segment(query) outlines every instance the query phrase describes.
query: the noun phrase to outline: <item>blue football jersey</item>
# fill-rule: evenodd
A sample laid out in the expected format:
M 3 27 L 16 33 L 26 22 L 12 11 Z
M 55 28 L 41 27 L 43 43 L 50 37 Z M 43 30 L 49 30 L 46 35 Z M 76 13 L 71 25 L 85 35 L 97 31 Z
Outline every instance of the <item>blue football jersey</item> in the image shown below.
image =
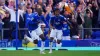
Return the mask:
M 26 26 L 28 29 L 29 30 L 34 30 L 38 28 L 38 20 L 39 19 L 35 18 L 35 14 L 33 13 L 31 14 L 26 14 Z
M 63 26 L 63 22 L 65 21 L 63 16 L 59 15 L 60 16 L 55 16 L 51 17 L 50 23 L 55 29 L 62 30 Z

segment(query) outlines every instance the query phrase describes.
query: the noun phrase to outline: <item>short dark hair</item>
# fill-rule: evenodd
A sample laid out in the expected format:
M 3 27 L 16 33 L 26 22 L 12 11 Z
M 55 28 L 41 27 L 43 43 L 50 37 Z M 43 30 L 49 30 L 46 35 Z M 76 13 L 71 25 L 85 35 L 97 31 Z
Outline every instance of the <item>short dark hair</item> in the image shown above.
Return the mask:
M 57 11 L 61 11 L 60 10 L 59 8 L 55 8 L 54 7 L 53 12 Z

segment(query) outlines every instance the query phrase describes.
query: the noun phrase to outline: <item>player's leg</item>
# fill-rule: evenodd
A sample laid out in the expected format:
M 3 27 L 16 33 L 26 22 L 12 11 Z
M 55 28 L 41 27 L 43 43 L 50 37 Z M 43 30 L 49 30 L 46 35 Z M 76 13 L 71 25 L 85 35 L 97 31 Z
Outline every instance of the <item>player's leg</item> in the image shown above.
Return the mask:
M 32 38 L 27 36 L 26 34 L 24 38 L 25 39 L 27 39 L 27 41 L 32 42 L 33 42 Z
M 52 53 L 52 50 L 53 40 L 56 36 L 56 29 L 52 29 L 50 33 L 50 41 L 49 45 L 50 49 L 49 53 Z
M 42 30 L 39 26 L 37 30 L 36 28 L 36 32 L 39 37 L 40 37 L 42 42 L 41 43 L 41 48 L 40 52 L 41 54 L 45 54 L 44 51 L 45 42 L 45 38 Z
M 33 41 L 35 45 L 36 44 L 38 43 L 38 39 L 39 37 L 34 30 L 32 31 L 28 31 L 27 34 L 24 35 L 24 41 L 25 39 L 28 43 L 31 42 L 33 43 Z
M 49 45 L 50 49 L 49 53 L 52 53 L 52 48 L 54 37 L 50 37 L 50 40 Z
M 62 33 L 63 35 L 62 30 L 57 30 L 57 42 L 56 46 L 57 48 L 61 47 L 62 43 L 61 44 L 62 37 Z
M 38 40 L 39 36 L 37 34 L 35 30 L 30 33 L 30 34 L 33 41 L 33 42 L 36 46 L 37 48 Z
M 45 54 L 44 51 L 45 42 L 45 38 L 43 34 L 42 33 L 39 37 L 41 38 L 41 48 L 40 52 L 43 54 Z
M 24 40 L 22 41 L 24 45 L 26 45 L 30 42 L 33 42 L 32 38 L 25 34 L 24 36 Z

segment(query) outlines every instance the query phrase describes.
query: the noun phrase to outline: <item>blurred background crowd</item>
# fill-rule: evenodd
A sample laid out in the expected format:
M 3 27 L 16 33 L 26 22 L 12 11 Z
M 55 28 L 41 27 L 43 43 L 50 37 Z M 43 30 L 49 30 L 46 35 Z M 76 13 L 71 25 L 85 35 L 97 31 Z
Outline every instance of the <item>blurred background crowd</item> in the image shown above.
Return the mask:
M 18 28 L 27 28 L 25 27 L 26 21 L 26 16 L 24 16 L 28 13 L 34 13 L 38 12 L 41 15 L 43 15 L 46 21 L 46 25 L 41 27 L 44 32 L 45 35 L 48 36 L 49 36 L 50 30 L 50 19 L 53 15 L 54 17 L 54 12 L 55 8 L 58 8 L 60 10 L 60 14 L 66 18 L 67 18 L 68 22 L 67 20 L 65 27 L 63 29 L 63 36 L 68 36 L 64 38 L 66 39 L 67 37 L 67 39 L 74 38 L 82 39 L 82 30 L 83 28 L 87 28 L 88 29 L 84 29 L 84 39 L 93 39 L 91 38 L 92 32 L 98 31 L 96 30 L 92 30 L 92 28 L 100 28 L 100 0 L 18 0 L 18 23 L 17 21 L 18 25 Z M 17 12 L 16 5 L 16 1 L 14 0 L 0 0 L 0 29 L 7 28 L 11 29 L 10 30 L 6 30 L 4 31 L 3 38 L 9 37 L 7 38 L 11 39 L 13 38 L 11 38 L 13 34 L 12 33 L 16 27 L 17 26 L 13 23 L 16 22 L 16 10 Z M 19 39 L 23 39 L 24 35 L 23 30 L 19 30 L 18 32 L 19 36 Z

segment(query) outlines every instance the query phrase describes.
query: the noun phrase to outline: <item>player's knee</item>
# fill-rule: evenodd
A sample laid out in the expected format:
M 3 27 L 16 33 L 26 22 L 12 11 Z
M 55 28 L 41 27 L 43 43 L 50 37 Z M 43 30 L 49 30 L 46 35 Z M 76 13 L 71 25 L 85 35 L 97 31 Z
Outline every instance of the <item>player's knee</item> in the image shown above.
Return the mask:
M 43 38 L 44 36 L 44 34 L 42 34 L 38 37 Z
M 57 40 L 57 43 L 60 44 L 61 42 L 61 40 Z
M 50 42 L 53 42 L 53 37 L 51 37 L 50 40 Z
M 41 37 L 42 41 L 44 41 L 46 40 L 44 36 L 42 39 Z
M 46 40 L 43 34 L 41 34 L 40 37 L 42 40 L 43 41 L 45 41 Z
M 36 40 L 38 39 L 34 40 L 34 44 L 38 44 L 38 40 Z

